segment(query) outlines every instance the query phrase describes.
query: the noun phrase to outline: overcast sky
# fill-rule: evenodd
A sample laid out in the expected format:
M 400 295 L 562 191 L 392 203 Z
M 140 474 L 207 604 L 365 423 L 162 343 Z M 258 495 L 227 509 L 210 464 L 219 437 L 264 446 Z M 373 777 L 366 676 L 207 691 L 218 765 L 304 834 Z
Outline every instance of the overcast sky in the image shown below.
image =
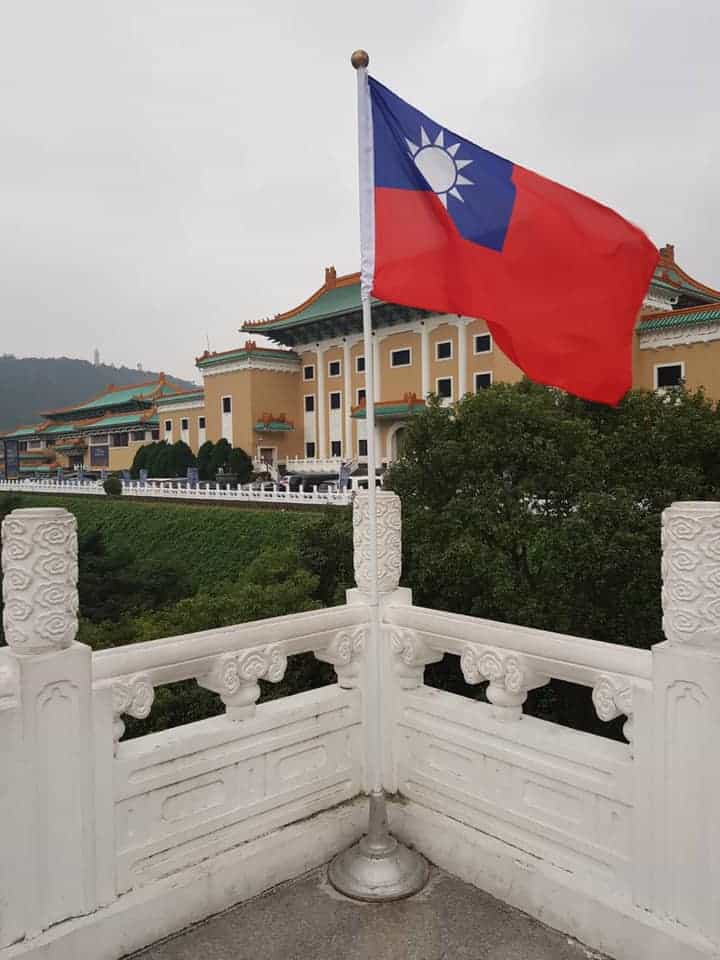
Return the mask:
M 361 0 L 355 3 L 320 0 L 12 0 L 3 6 L 0 50 L 0 354 L 90 357 L 97 346 L 104 361 L 143 366 L 197 379 L 194 360 L 209 339 L 213 350 L 240 344 L 239 324 L 293 307 L 322 283 L 324 266 L 335 263 L 339 273 L 358 269 L 355 77 L 348 58 L 355 47 L 368 48 L 374 75 L 443 125 L 506 157 L 604 201 L 644 228 L 657 245 L 674 241 L 678 260 L 695 278 L 720 287 L 720 125 L 718 112 L 720 0 Z

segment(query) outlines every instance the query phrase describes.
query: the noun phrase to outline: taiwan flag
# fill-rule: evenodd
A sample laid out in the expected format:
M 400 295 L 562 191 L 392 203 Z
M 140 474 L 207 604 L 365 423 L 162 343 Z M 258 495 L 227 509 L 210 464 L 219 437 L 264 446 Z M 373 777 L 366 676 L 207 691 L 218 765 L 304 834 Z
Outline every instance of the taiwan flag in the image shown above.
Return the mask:
M 604 205 L 492 153 L 447 129 L 405 102 L 370 76 L 360 103 L 362 288 L 381 300 L 437 312 L 483 318 L 501 350 L 534 381 L 561 388 L 589 400 L 616 404 L 632 385 L 632 340 L 636 318 L 658 259 L 658 251 L 641 230 Z

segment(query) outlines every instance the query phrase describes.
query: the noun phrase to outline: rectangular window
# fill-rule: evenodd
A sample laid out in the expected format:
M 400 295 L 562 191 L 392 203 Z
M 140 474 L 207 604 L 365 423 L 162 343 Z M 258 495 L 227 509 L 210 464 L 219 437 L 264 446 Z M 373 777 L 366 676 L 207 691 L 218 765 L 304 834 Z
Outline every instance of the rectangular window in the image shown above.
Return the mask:
M 154 442 L 159 440 L 159 430 L 152 430 L 151 433 L 151 438 Z
M 304 408 L 306 413 L 314 412 L 315 408 L 315 399 L 314 395 L 305 395 L 304 400 Z
M 108 445 L 108 434 L 104 435 L 96 435 L 91 437 L 90 442 L 91 445 Z
M 203 431 L 206 427 L 206 420 L 204 416 L 202 416 L 198 418 L 198 428 Z
M 365 372 L 365 355 L 360 356 L 356 357 L 356 372 L 361 373 Z
M 451 359 L 453 354 L 452 350 L 453 342 L 449 340 L 447 341 L 441 341 L 436 343 L 436 360 L 440 361 L 441 360 Z
M 181 430 L 186 432 L 189 428 L 189 422 L 188 418 L 182 418 L 181 421 Z
M 166 420 L 164 424 L 164 428 L 166 433 L 171 433 L 172 431 L 172 421 L 170 420 Z
M 474 353 L 477 354 L 492 352 L 492 338 L 490 334 L 487 333 L 474 336 Z
M 341 409 L 341 392 L 330 392 L 330 410 L 337 410 Z
M 366 388 L 357 388 L 357 406 L 364 404 L 366 400 Z
M 483 389 L 492 386 L 492 372 L 480 372 L 474 374 L 475 380 L 475 391 L 476 393 Z
M 26 441 L 19 441 L 18 444 L 18 451 L 21 452 L 26 452 L 28 448 L 28 442 Z
M 129 443 L 129 436 L 127 432 L 120 432 L 112 435 L 112 447 L 127 447 Z
M 436 381 L 436 394 L 442 399 L 452 399 L 452 378 L 448 377 L 443 378 L 438 378 Z
M 367 457 L 367 439 L 358 439 L 358 455 L 362 457 Z
M 315 442 L 306 442 L 305 446 L 306 458 L 315 458 Z
M 229 395 L 222 398 L 222 412 L 226 414 L 231 413 L 232 409 L 232 399 Z
M 395 367 L 410 366 L 412 361 L 411 348 L 400 348 L 395 350 L 391 351 L 391 366 Z
M 341 376 L 341 360 L 335 360 L 328 363 L 328 377 L 337 377 Z
M 679 363 L 655 365 L 655 389 L 664 389 L 673 388 L 681 386 L 684 379 L 684 363 L 678 362 Z
M 27 442 L 27 449 L 29 450 L 38 449 L 42 448 L 43 444 L 41 440 L 31 440 Z
M 143 442 L 145 438 L 145 430 L 139 431 L 132 431 L 130 436 L 131 442 Z
M 311 364 L 304 366 L 303 371 L 303 381 L 313 381 L 315 374 L 315 366 Z
M 336 457 L 341 457 L 341 441 L 337 440 L 335 441 L 331 441 L 331 456 Z

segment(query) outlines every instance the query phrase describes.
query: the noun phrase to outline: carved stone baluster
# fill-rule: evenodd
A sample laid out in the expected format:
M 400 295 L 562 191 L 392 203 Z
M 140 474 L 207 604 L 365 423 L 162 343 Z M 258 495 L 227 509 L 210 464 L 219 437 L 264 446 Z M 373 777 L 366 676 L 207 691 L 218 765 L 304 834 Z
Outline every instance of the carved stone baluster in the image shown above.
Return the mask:
M 395 591 L 399 585 L 402 561 L 401 554 L 401 500 L 395 493 L 378 490 L 376 494 L 377 500 L 377 540 L 378 592 L 381 594 Z M 369 532 L 369 508 L 367 492 L 358 492 L 355 497 L 353 511 L 354 563 L 356 584 L 361 591 L 371 592 Z
M 226 716 L 233 721 L 238 721 L 255 716 L 256 704 L 261 692 L 258 680 L 263 679 L 276 683 L 283 679 L 287 665 L 287 659 L 278 648 L 267 647 L 252 649 L 238 653 L 225 654 L 216 661 L 209 673 L 196 679 L 199 685 L 219 694 L 226 707 Z
M 144 719 L 150 714 L 154 699 L 154 689 L 149 675 L 143 673 L 114 680 L 112 684 L 113 732 L 114 750 L 117 751 L 117 744 L 124 734 L 126 726 L 121 716 L 128 715 L 138 719 Z
M 498 650 L 494 648 L 476 648 L 468 645 L 461 656 L 461 668 L 466 682 L 473 685 L 488 680 L 487 697 L 493 708 L 493 715 L 495 719 L 506 722 L 520 719 L 522 715 L 522 707 L 530 690 L 548 683 L 550 678 L 535 671 L 522 656 Z
M 443 653 L 432 648 L 413 630 L 399 628 L 393 630 L 391 634 L 391 647 L 394 654 L 395 670 L 400 687 L 405 690 L 415 689 L 423 685 L 424 669 L 427 664 L 438 662 L 442 659 Z
M 592 694 L 592 700 L 598 717 L 607 723 L 619 716 L 626 716 L 627 720 L 623 726 L 623 734 L 630 745 L 632 752 L 633 704 L 633 691 L 630 682 L 624 678 L 604 674 L 595 684 Z
M 361 660 L 365 649 L 366 629 L 363 625 L 355 628 L 339 631 L 327 646 L 313 650 L 314 656 L 320 661 L 331 663 L 334 667 L 339 687 L 345 689 L 353 689 L 359 685 Z

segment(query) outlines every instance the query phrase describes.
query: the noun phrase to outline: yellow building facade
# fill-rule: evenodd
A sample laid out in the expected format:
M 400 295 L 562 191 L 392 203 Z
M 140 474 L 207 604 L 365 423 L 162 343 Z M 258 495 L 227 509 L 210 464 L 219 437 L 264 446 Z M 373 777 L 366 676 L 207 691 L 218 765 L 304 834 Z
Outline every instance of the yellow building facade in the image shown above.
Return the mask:
M 284 465 L 292 472 L 336 472 L 341 459 L 363 463 L 367 455 L 365 358 L 358 273 L 341 277 L 329 266 L 322 286 L 298 306 L 267 320 L 245 324 L 241 331 L 251 337 L 243 346 L 219 353 L 207 351 L 196 360 L 203 386 L 181 393 L 161 381 L 138 388 L 121 388 L 67 411 L 55 411 L 43 425 L 5 435 L 22 441 L 28 472 L 44 458 L 49 470 L 61 466 L 97 469 L 124 470 L 130 466 L 138 445 L 153 439 L 187 443 L 195 453 L 204 442 L 225 439 L 234 447 L 241 447 L 260 464 Z M 373 303 L 373 350 L 378 461 L 387 463 L 398 457 L 407 420 L 424 407 L 427 396 L 436 395 L 447 406 L 496 382 L 518 382 L 523 373 L 500 351 L 483 320 L 444 315 L 377 301 Z M 712 399 L 720 399 L 720 292 L 693 279 L 676 262 L 673 246 L 664 246 L 637 322 L 633 356 L 633 386 L 649 390 L 667 390 L 683 382 L 692 390 L 703 388 Z M 252 335 L 263 334 L 278 346 L 258 347 Z M 51 448 L 46 444 L 55 430 L 57 437 Z

